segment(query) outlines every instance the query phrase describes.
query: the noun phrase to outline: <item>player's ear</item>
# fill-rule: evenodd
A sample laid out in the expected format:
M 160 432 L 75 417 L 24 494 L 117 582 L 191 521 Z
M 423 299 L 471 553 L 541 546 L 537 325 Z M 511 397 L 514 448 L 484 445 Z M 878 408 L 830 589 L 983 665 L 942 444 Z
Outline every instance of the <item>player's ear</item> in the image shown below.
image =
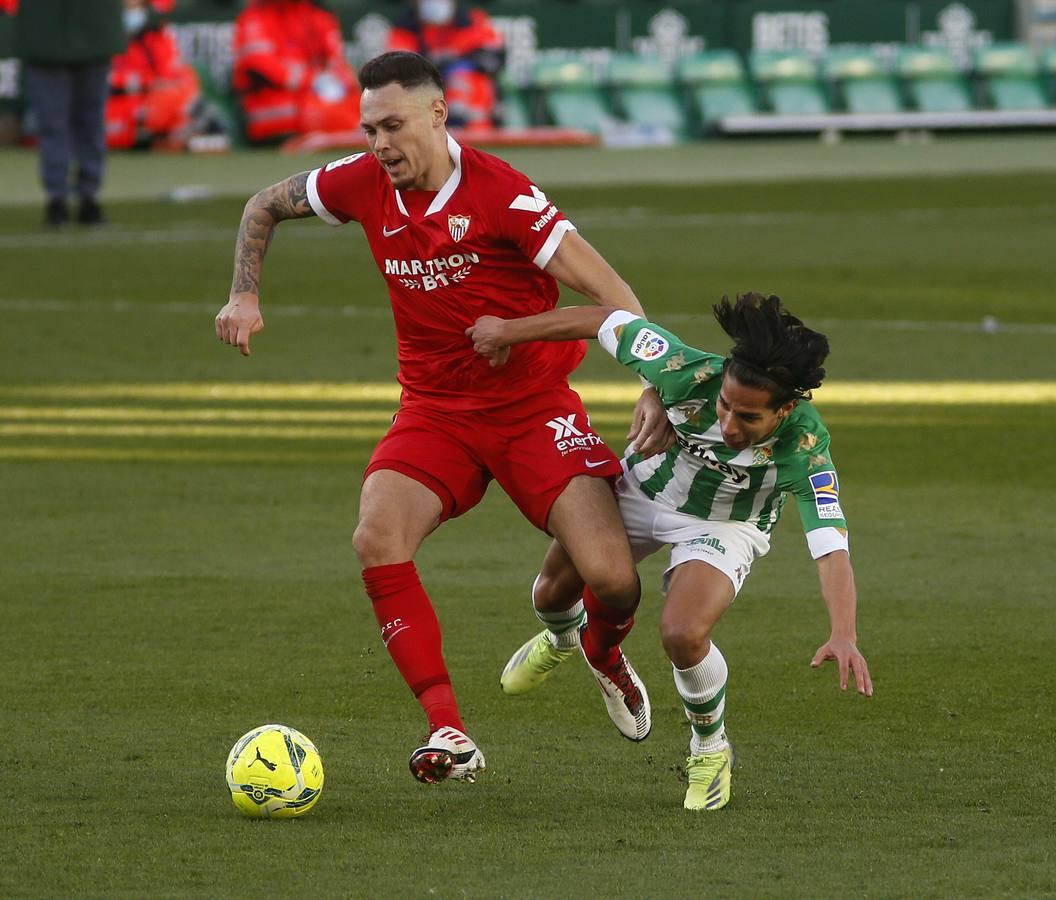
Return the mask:
M 446 102 L 443 98 L 438 97 L 434 99 L 432 106 L 432 119 L 434 127 L 438 127 L 444 124 L 448 117 L 448 108 Z

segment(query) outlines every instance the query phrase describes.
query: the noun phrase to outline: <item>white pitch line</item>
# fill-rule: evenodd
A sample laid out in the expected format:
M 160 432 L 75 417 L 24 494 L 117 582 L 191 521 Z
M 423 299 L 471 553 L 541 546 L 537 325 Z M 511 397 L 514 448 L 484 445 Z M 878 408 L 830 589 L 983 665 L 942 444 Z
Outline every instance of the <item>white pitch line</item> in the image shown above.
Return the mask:
M 58 314 L 91 312 L 122 314 L 130 313 L 141 314 L 189 315 L 212 318 L 219 310 L 223 300 L 194 302 L 171 301 L 154 303 L 121 299 L 103 300 L 79 300 L 11 298 L 0 298 L 0 311 L 53 313 Z M 982 331 L 983 327 L 979 321 L 819 318 L 811 321 L 816 327 L 925 332 L 946 331 L 969 333 Z M 265 302 L 263 309 L 264 316 L 324 318 L 391 318 L 391 308 L 386 305 L 308 305 Z M 1050 322 L 997 322 L 995 333 L 1021 335 L 1041 335 L 1056 334 L 1056 323 Z M 659 323 L 710 323 L 710 310 L 703 310 L 699 313 L 664 313 L 657 316 Z
M 112 382 L 107 383 L 0 386 L 0 398 L 12 398 L 22 402 L 48 400 L 121 400 L 290 403 L 319 402 L 339 403 L 398 402 L 402 389 L 394 382 L 306 382 L 284 383 L 254 382 L 193 382 L 171 383 Z M 1056 381 L 838 381 L 825 384 L 814 393 L 820 407 L 856 407 L 863 404 L 880 406 L 1035 405 L 1056 405 Z M 633 404 L 640 394 L 641 387 L 630 380 L 621 382 L 574 382 L 573 385 L 587 404 Z
M 665 212 L 640 207 L 569 210 L 568 214 L 577 224 L 592 228 L 616 230 L 637 230 L 643 228 L 699 228 L 780 226 L 830 222 L 867 221 L 873 223 L 883 220 L 918 222 L 948 219 L 983 218 L 988 222 L 998 218 L 1032 217 L 1039 220 L 1056 214 L 1056 205 L 953 207 L 932 207 L 879 210 L 717 212 Z M 75 250 L 90 247 L 156 244 L 234 242 L 238 224 L 233 221 L 230 227 L 206 226 L 198 228 L 140 229 L 114 226 L 98 230 L 63 233 L 41 233 L 0 235 L 0 249 L 46 249 L 50 251 Z M 329 240 L 348 236 L 349 232 L 340 230 L 302 227 L 282 229 L 281 240 Z

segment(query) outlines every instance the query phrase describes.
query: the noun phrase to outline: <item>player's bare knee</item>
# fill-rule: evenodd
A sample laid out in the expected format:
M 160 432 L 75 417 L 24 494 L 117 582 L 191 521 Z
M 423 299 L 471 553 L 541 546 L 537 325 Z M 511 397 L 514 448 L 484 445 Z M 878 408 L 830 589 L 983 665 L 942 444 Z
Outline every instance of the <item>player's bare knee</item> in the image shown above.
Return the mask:
M 352 540 L 353 548 L 363 568 L 403 561 L 400 557 L 407 556 L 402 547 L 402 543 L 392 531 L 382 527 L 374 520 L 362 520 L 356 527 Z
M 632 565 L 627 571 L 618 568 L 604 569 L 592 574 L 586 581 L 594 595 L 604 604 L 619 608 L 628 608 L 636 605 L 640 598 L 641 590 L 640 581 Z
M 677 668 L 684 669 L 695 665 L 705 657 L 710 647 L 710 628 L 661 617 L 660 627 L 661 643 L 668 657 Z

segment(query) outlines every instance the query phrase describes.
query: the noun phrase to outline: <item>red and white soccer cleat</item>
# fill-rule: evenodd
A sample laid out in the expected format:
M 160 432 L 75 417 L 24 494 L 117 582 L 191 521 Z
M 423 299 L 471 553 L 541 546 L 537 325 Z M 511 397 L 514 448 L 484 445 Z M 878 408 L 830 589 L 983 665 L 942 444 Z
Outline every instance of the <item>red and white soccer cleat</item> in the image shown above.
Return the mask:
M 590 661 L 586 660 L 603 696 L 610 719 L 623 736 L 634 741 L 643 741 L 651 732 L 651 707 L 646 687 L 621 650 L 617 650 L 615 661 L 603 669 L 596 668 Z
M 462 732 L 452 727 L 444 726 L 434 731 L 429 737 L 426 745 L 415 750 L 410 757 L 409 766 L 411 773 L 420 781 L 427 784 L 434 784 L 447 780 L 474 782 L 478 774 L 485 771 L 485 758 L 472 740 Z

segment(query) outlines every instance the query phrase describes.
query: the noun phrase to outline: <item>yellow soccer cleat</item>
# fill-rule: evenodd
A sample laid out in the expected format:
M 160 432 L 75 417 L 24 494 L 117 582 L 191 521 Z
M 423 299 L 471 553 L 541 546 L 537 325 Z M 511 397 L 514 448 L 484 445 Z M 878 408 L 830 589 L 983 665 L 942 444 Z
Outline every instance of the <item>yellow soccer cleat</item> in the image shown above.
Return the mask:
M 729 802 L 731 791 L 731 772 L 734 765 L 735 755 L 732 745 L 728 745 L 725 749 L 719 752 L 688 757 L 686 767 L 689 783 L 684 802 L 684 808 L 691 810 L 706 810 L 710 811 L 720 809 Z
M 545 630 L 529 640 L 515 652 L 506 665 L 500 677 L 500 684 L 504 693 L 511 695 L 525 694 L 543 683 L 553 669 L 566 660 L 578 653 L 578 646 L 564 650 L 554 647 L 549 638 L 549 632 Z

